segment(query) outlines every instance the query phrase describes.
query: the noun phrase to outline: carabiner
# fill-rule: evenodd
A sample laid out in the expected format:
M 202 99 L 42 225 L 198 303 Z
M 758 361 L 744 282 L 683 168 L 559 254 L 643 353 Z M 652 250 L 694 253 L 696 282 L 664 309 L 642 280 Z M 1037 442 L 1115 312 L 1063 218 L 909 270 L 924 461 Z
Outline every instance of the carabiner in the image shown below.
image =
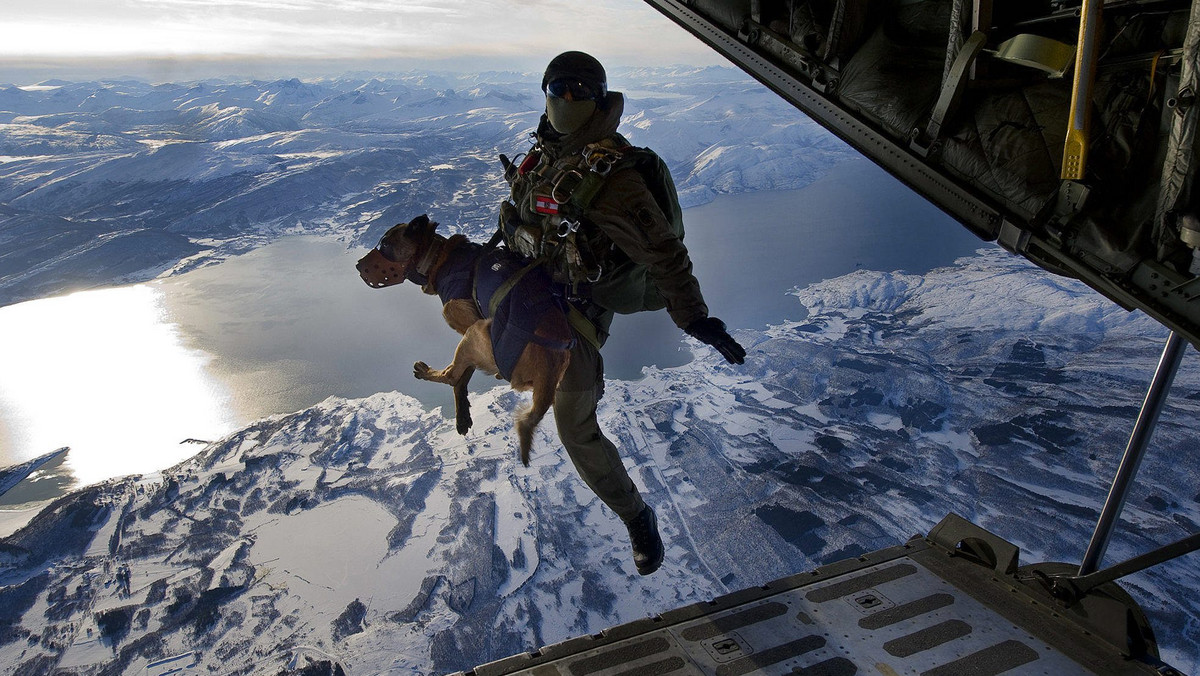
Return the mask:
M 577 232 L 580 225 L 580 221 L 571 221 L 567 219 L 561 219 L 558 224 L 556 233 L 559 238 L 565 238 L 573 233 Z
M 602 147 L 598 147 L 588 146 L 583 149 L 582 154 L 588 169 L 604 178 L 611 171 L 613 164 L 612 160 L 608 159 L 614 152 Z

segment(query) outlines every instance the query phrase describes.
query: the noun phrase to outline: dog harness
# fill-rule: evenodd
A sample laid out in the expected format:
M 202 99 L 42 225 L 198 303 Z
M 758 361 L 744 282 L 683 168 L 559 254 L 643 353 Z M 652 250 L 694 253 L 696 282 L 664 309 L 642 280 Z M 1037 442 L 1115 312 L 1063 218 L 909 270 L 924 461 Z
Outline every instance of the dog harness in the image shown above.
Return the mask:
M 415 267 L 409 275 L 410 281 L 420 284 L 428 291 L 434 288 L 443 304 L 453 300 L 471 299 L 482 317 L 492 319 L 490 334 L 495 360 L 501 377 L 510 382 L 515 365 L 530 342 L 555 350 L 569 350 L 575 345 L 575 340 L 559 341 L 545 338 L 535 334 L 542 316 L 549 311 L 569 313 L 564 300 L 551 293 L 551 279 L 542 265 L 530 263 L 511 251 L 470 242 L 464 239 L 448 241 L 445 246 L 452 248 L 445 256 L 444 262 L 437 270 L 420 272 Z

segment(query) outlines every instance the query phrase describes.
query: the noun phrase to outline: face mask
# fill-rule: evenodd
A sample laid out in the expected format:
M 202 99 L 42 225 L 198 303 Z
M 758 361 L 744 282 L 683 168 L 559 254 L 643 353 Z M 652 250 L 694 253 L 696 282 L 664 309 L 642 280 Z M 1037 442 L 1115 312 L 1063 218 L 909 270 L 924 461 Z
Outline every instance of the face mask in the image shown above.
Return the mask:
M 596 102 L 592 100 L 576 101 L 568 101 L 562 98 L 554 97 L 546 97 L 546 113 L 551 126 L 561 134 L 572 134 L 583 126 L 596 110 Z

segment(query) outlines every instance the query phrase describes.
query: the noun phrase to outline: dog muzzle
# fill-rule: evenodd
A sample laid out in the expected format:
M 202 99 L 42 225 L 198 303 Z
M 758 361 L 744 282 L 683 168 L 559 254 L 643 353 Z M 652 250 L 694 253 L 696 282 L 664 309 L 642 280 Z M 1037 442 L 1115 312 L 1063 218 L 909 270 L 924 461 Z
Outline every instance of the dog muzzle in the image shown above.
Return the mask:
M 405 278 L 405 270 L 403 266 L 388 259 L 377 249 L 373 249 L 356 263 L 356 267 L 363 281 L 372 288 L 382 288 L 403 282 Z

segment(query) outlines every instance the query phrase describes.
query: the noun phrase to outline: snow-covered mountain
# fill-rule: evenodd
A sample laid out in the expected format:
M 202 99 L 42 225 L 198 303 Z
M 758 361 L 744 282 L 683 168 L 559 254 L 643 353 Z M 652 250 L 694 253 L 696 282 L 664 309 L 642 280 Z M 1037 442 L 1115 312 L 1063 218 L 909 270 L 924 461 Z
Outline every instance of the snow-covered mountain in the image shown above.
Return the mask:
M 524 152 L 542 107 L 539 73 L 460 75 L 422 73 L 384 78 L 368 76 L 312 81 L 206 82 L 153 85 L 131 81 L 68 83 L 27 89 L 0 84 L 0 305 L 68 290 L 149 278 L 206 264 L 288 234 L 326 234 L 359 244 L 373 243 L 387 226 L 427 211 L 484 239 L 494 227 L 495 204 L 506 195 L 497 155 Z M 623 129 L 633 143 L 652 146 L 668 161 L 686 204 L 698 204 L 721 192 L 803 187 L 851 151 L 765 89 L 730 68 L 617 70 L 611 78 L 614 89 L 628 90 Z
M 66 497 L 1 545 L 0 663 L 16 673 L 136 673 L 151 662 L 192 673 L 273 673 L 309 661 L 338 661 L 353 673 L 442 674 L 901 542 L 955 511 L 1020 545 L 1024 562 L 1080 559 L 1166 332 L 1142 315 L 1126 313 L 1079 284 L 1055 278 L 995 248 L 923 276 L 862 271 L 795 292 L 812 313 L 804 320 L 738 334 L 750 352 L 745 367 L 731 367 L 713 355 L 674 369 L 648 371 L 640 382 L 610 382 L 600 413 L 658 514 L 669 552 L 662 571 L 643 579 L 632 567 L 623 528 L 577 479 L 549 424 L 541 426 L 530 469 L 517 462 L 511 425 L 521 398 L 500 388 L 474 398 L 475 428 L 463 439 L 442 416 L 395 392 L 356 401 L 330 399 L 310 409 L 257 422 L 160 475 L 115 480 Z M 1200 517 L 1197 472 L 1190 462 L 1200 404 L 1200 374 L 1186 366 L 1179 376 L 1108 560 L 1122 559 L 1196 531 Z M 1187 557 L 1125 580 L 1157 627 L 1165 658 L 1188 673 L 1200 669 L 1200 565 Z

